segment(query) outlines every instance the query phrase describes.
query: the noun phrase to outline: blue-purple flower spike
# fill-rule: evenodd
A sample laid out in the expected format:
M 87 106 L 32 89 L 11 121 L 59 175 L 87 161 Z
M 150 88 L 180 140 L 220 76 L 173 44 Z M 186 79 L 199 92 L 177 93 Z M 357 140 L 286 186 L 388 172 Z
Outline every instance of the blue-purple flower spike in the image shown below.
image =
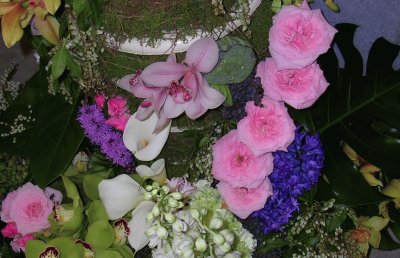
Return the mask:
M 288 152 L 280 151 L 274 152 L 274 171 L 269 177 L 273 187 L 273 196 L 268 200 L 263 209 L 255 212 L 252 215 L 260 220 L 262 224 L 264 233 L 267 233 L 281 230 L 283 225 L 287 224 L 295 212 L 298 212 L 300 204 L 297 200 L 298 196 L 312 188 L 317 182 L 324 164 L 324 152 L 321 140 L 317 134 L 313 135 L 309 135 L 303 128 L 299 127 L 296 130 L 296 136 L 294 141 L 288 148 Z

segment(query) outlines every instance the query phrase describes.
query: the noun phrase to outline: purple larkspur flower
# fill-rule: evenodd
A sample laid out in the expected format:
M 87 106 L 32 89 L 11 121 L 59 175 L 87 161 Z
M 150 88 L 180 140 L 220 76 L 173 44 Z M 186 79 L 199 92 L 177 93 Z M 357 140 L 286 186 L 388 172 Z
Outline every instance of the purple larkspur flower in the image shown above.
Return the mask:
M 121 133 L 116 131 L 110 126 L 106 124 L 106 118 L 103 112 L 95 105 L 84 105 L 80 107 L 77 118 L 81 125 L 87 138 L 94 144 L 100 147 L 100 150 L 115 164 L 123 167 L 129 169 L 133 168 L 133 158 L 131 153 L 125 146 L 122 139 Z
M 295 212 L 299 212 L 299 204 L 297 197 L 303 193 L 311 189 L 317 182 L 324 164 L 324 153 L 322 143 L 318 135 L 310 135 L 299 126 L 296 131 L 296 136 L 294 141 L 288 148 L 288 152 L 280 151 L 274 152 L 274 170 L 269 178 L 273 186 L 274 191 L 273 195 L 266 203 L 263 209 L 255 212 L 252 215 L 260 220 L 262 224 L 264 233 L 267 233 L 281 230 L 283 225 L 287 224 Z

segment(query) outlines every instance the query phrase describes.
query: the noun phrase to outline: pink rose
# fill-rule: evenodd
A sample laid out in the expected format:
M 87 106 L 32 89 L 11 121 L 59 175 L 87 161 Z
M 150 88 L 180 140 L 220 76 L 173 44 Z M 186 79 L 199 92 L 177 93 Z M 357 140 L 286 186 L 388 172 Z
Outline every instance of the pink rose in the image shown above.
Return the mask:
M 97 94 L 95 97 L 95 101 L 98 108 L 102 109 L 104 105 L 105 100 L 105 96 L 101 94 Z
M 127 101 L 127 99 L 122 97 L 115 97 L 111 99 L 110 99 L 107 104 L 108 106 L 108 114 L 111 116 L 120 116 L 126 112 L 127 112 L 128 108 L 126 105 Z
M 292 5 L 284 7 L 278 14 L 273 17 L 273 24 L 269 33 L 269 48 L 272 58 L 276 61 L 278 69 L 297 69 L 302 68 L 314 62 L 318 57 L 329 49 L 334 36 L 337 31 L 334 27 L 327 23 L 320 10 L 311 10 L 305 0 L 300 8 Z
M 124 131 L 126 125 L 130 117 L 130 115 L 126 113 L 123 114 L 119 116 L 115 116 L 111 117 L 105 121 L 106 124 L 111 126 L 120 131 Z
M 240 187 L 253 188 L 258 187 L 273 170 L 273 157 L 271 152 L 257 158 L 247 146 L 239 141 L 238 137 L 237 130 L 231 130 L 230 132 L 216 142 L 212 149 L 213 149 L 212 176 L 220 181 L 228 183 L 233 187 Z
M 286 151 L 288 147 L 295 138 L 295 130 L 296 128 L 283 103 L 270 100 L 264 97 L 262 101 L 263 107 L 255 106 L 253 102 L 247 102 L 245 108 L 247 116 L 240 120 L 237 127 L 239 140 L 247 145 L 257 157 L 265 154 L 269 152 L 273 152 L 278 150 L 282 150 Z
M 264 90 L 264 95 L 277 101 L 283 101 L 297 109 L 303 109 L 312 106 L 317 99 L 325 92 L 329 84 L 326 80 L 320 67 L 316 62 L 304 68 L 293 70 L 278 70 L 276 64 L 272 58 L 268 58 L 264 61 L 259 63 L 257 67 L 257 72 L 256 76 L 261 78 L 261 82 Z
M 5 227 L 2 229 L 1 230 L 2 235 L 7 238 L 12 238 L 18 234 L 19 233 L 15 224 L 15 223 L 10 222 L 12 223 L 7 223 Z
M 24 235 L 37 232 L 50 226 L 48 218 L 53 209 L 53 203 L 39 187 L 34 185 L 30 183 L 26 183 L 25 185 L 21 187 L 17 190 L 17 194 L 12 203 L 10 207 L 10 217 L 15 223 L 20 234 Z
M 217 184 L 217 188 L 228 207 L 230 211 L 242 219 L 246 219 L 253 211 L 259 210 L 263 208 L 269 196 L 273 195 L 272 186 L 268 178 L 266 178 L 264 182 L 258 187 L 253 189 L 241 188 L 234 188 L 229 184 L 224 182 L 220 182 Z
M 10 216 L 10 208 L 17 194 L 17 191 L 13 191 L 13 192 L 8 193 L 5 199 L 3 200 L 2 205 L 2 209 L 0 213 L 1 219 L 3 221 L 7 223 L 12 222 L 12 220 Z
M 22 251 L 25 252 L 25 248 L 27 241 L 32 240 L 34 240 L 34 236 L 31 234 L 20 237 L 15 237 L 13 241 L 10 244 L 13 250 L 13 251 L 17 253 Z

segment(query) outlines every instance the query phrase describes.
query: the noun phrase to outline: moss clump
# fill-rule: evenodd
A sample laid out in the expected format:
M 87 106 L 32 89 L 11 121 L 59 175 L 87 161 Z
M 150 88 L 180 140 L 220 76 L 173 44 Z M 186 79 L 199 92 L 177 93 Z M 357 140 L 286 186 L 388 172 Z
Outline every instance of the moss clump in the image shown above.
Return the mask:
M 124 40 L 128 38 L 135 38 L 142 40 L 149 37 L 149 41 L 143 43 L 154 45 L 156 40 L 162 38 L 165 32 L 174 32 L 178 35 L 174 40 L 185 40 L 185 36 L 192 36 L 196 35 L 198 30 L 207 31 L 212 31 L 213 28 L 224 25 L 229 20 L 229 16 L 219 15 L 214 14 L 216 6 L 212 5 L 211 0 L 176 0 L 172 1 L 168 0 L 147 0 L 137 1 L 115 0 L 110 0 L 108 4 L 105 6 L 104 29 L 109 32 L 113 33 L 117 40 Z M 229 0 L 224 3 L 226 10 L 230 10 L 236 1 Z

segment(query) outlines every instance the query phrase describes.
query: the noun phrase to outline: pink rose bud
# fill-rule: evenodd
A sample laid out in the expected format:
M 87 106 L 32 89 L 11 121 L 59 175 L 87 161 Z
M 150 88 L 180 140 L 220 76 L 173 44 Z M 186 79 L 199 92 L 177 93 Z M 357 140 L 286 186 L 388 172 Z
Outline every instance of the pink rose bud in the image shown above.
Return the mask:
M 267 200 L 273 193 L 272 189 L 272 185 L 267 177 L 264 182 L 258 187 L 253 189 L 241 188 L 234 188 L 229 184 L 224 182 L 220 182 L 217 184 L 217 188 L 228 207 L 230 211 L 242 219 L 246 219 L 252 212 L 259 210 L 263 208 Z
M 216 142 L 212 149 L 213 154 L 212 173 L 213 177 L 221 181 L 228 183 L 233 187 L 239 187 L 254 188 L 258 187 L 273 170 L 273 157 L 271 153 L 268 153 L 257 158 L 247 145 L 239 141 L 237 131 L 232 129 L 230 132 Z
M 15 223 L 7 223 L 5 227 L 2 229 L 1 230 L 2 235 L 7 238 L 11 238 L 15 237 L 18 233 L 17 227 L 16 227 Z
M 120 97 L 115 97 L 111 99 L 110 99 L 107 104 L 108 106 L 108 114 L 111 116 L 120 116 L 124 114 L 124 113 L 128 111 L 128 107 L 126 106 L 127 100 L 126 98 Z
M 4 222 L 8 223 L 13 221 L 10 216 L 10 209 L 12 204 L 14 200 L 17 195 L 17 191 L 13 191 L 13 192 L 8 193 L 6 197 L 3 201 L 1 207 L 2 205 L 2 209 L 0 213 L 1 219 Z
M 253 102 L 247 102 L 245 109 L 247 114 L 248 115 L 239 121 L 237 128 L 239 139 L 242 143 L 246 144 L 253 152 L 256 157 L 261 156 L 269 152 L 280 150 L 286 151 L 288 146 L 291 144 L 295 137 L 295 130 L 296 128 L 283 103 L 265 98 L 262 101 L 263 107 L 255 106 Z
M 297 69 L 302 68 L 311 64 L 318 58 L 318 56 L 324 53 L 329 49 L 334 36 L 337 30 L 328 23 L 323 16 L 320 10 L 311 10 L 305 0 L 301 7 L 297 7 L 293 5 L 285 6 L 278 14 L 273 17 L 273 24 L 269 32 L 269 49 L 272 57 L 276 62 L 278 69 Z
M 21 237 L 15 237 L 13 241 L 10 244 L 14 252 L 18 253 L 19 252 L 25 252 L 25 248 L 27 241 L 32 240 L 34 240 L 34 236 L 31 234 L 26 235 Z
M 95 97 L 95 101 L 98 108 L 102 109 L 104 105 L 105 101 L 105 96 L 101 94 L 97 94 Z
M 259 63 L 257 67 L 257 74 L 256 76 L 261 78 L 261 82 L 264 90 L 264 95 L 276 101 L 283 101 L 297 109 L 303 109 L 312 106 L 315 102 L 326 90 L 329 84 L 326 80 L 320 67 L 316 62 L 302 69 L 288 70 L 278 70 L 276 64 L 272 58 L 267 58 L 266 60 Z

